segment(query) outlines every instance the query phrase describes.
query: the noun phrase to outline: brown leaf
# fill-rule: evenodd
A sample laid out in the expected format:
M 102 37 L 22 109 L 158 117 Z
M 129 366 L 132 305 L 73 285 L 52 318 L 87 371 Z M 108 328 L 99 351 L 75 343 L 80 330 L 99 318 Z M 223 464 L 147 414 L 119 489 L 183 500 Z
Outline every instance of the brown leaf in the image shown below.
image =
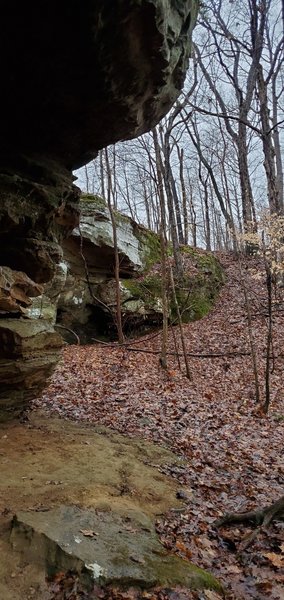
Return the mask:
M 264 553 L 263 556 L 267 557 L 270 562 L 272 562 L 273 566 L 277 567 L 278 568 L 284 567 L 284 556 L 272 552 L 270 553 Z
M 94 537 L 99 535 L 98 533 L 92 530 L 88 529 L 81 529 L 80 532 L 81 533 L 86 537 Z
M 227 568 L 227 572 L 234 574 L 237 574 L 242 572 L 242 569 L 240 568 L 236 565 L 229 565 Z

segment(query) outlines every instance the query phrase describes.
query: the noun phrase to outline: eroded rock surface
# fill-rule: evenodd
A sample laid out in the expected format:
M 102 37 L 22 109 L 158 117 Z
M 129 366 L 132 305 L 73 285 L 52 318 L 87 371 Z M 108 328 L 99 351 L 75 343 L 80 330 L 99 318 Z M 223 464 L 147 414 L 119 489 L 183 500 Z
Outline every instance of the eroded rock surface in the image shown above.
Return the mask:
M 0 133 L 4 156 L 15 153 L 53 157 L 69 168 L 84 164 L 94 156 L 98 149 L 118 140 L 137 136 L 157 123 L 172 105 L 180 91 L 188 63 L 191 31 L 195 20 L 197 4 L 194 0 L 125 0 L 112 0 L 111 5 L 103 0 L 69 0 L 21 3 L 11 0 L 3 9 L 0 42 L 1 69 L 2 79 L 5 83 L 1 94 L 2 112 Z
M 89 342 L 99 333 L 109 333 L 115 329 L 113 318 L 116 310 L 116 300 L 114 270 L 114 254 L 113 231 L 110 215 L 106 202 L 100 197 L 88 195 L 83 195 L 80 200 L 80 224 L 63 243 L 64 260 L 67 268 L 67 276 L 65 285 L 58 299 L 57 323 L 72 328 L 80 337 L 82 343 Z M 117 243 L 120 262 L 120 277 L 129 280 L 136 278 L 160 259 L 160 251 L 159 238 L 156 234 L 139 225 L 127 216 L 115 211 Z M 133 312 L 156 319 L 158 311 L 160 317 L 161 309 L 158 302 L 148 302 L 142 298 L 136 302 L 134 308 L 132 294 L 121 281 L 121 294 L 124 316 L 133 315 Z M 74 338 L 67 333 L 67 340 L 74 342 Z
M 21 3 L 12 0 L 3 7 L 1 15 L 0 55 L 2 80 L 0 130 L 0 265 L 6 269 L 1 271 L 0 294 L 0 327 L 5 338 L 9 324 L 5 326 L 5 319 L 14 318 L 13 335 L 9 334 L 11 359 L 3 351 L 0 361 L 0 380 L 3 408 L 9 405 L 13 414 L 13 383 L 6 384 L 11 370 L 11 360 L 17 360 L 17 390 L 23 388 L 23 399 L 36 392 L 36 385 L 30 386 L 25 394 L 26 376 L 19 373 L 33 372 L 30 352 L 26 354 L 21 320 L 18 334 L 15 321 L 36 317 L 41 319 L 41 327 L 46 327 L 46 348 L 53 347 L 54 333 L 50 325 L 54 318 L 55 292 L 49 287 L 46 303 L 36 302 L 30 307 L 30 298 L 42 294 L 38 285 L 56 281 L 57 294 L 64 277 L 57 272 L 62 259 L 61 243 L 78 222 L 78 191 L 72 181 L 71 169 L 83 164 L 96 155 L 97 150 L 118 140 L 134 137 L 152 127 L 167 112 L 180 91 L 187 67 L 191 32 L 196 16 L 197 4 L 195 0 L 134 0 L 130 3 L 125 0 L 114 0 L 110 5 L 102 0 L 70 0 Z M 33 360 L 41 361 L 42 368 L 35 378 L 39 391 L 54 363 L 54 355 L 43 347 L 39 356 L 35 345 Z M 19 356 L 13 346 L 19 334 L 23 348 Z
M 185 468 L 182 460 L 167 449 L 142 440 L 128 438 L 101 427 L 91 427 L 57 419 L 34 411 L 26 424 L 6 424 L 1 426 L 0 447 L 1 481 L 0 489 L 0 598 L 12 600 L 27 600 L 32 596 L 31 588 L 35 588 L 34 598 L 41 600 L 46 597 L 45 571 L 61 571 L 71 566 L 90 581 L 104 581 L 116 579 L 118 584 L 125 588 L 133 584 L 149 587 L 158 581 L 172 585 L 181 582 L 190 587 L 208 588 L 218 586 L 214 577 L 184 561 L 167 553 L 155 534 L 154 524 L 156 516 L 171 510 L 183 509 L 179 483 L 161 472 L 169 465 L 180 472 Z M 12 536 L 10 527 L 13 515 L 17 515 Z M 99 568 L 107 570 L 100 580 Z M 94 566 L 85 570 L 85 564 Z
M 43 294 L 43 287 L 37 284 L 26 275 L 26 273 L 19 271 L 14 271 L 8 267 L 0 267 L 0 312 L 5 313 L 18 314 L 25 313 L 25 309 L 32 304 L 31 298 Z
M 51 322 L 43 312 L 42 293 L 46 282 L 54 282 L 59 263 L 63 258 L 61 243 L 66 234 L 78 223 L 79 214 L 78 203 L 80 192 L 73 184 L 71 174 L 66 170 L 52 161 L 32 160 L 21 158 L 16 169 L 7 166 L 0 176 L 0 241 L 1 245 L 0 258 L 1 262 L 0 275 L 0 420 L 15 416 L 25 407 L 29 400 L 41 390 L 57 361 L 62 341 L 59 334 L 54 331 Z M 29 320 L 32 303 L 39 296 L 38 321 Z
M 46 320 L 36 320 L 32 321 L 21 319 L 6 319 L 0 321 L 0 379 L 1 383 L 0 394 L 0 421 L 4 421 L 21 413 L 31 399 L 35 397 L 44 386 L 47 379 L 56 365 L 62 345 L 62 339 L 59 334 L 55 332 L 52 326 Z
M 20 512 L 14 517 L 10 540 L 14 549 L 23 552 L 27 559 L 45 564 L 49 573 L 53 573 L 61 569 L 79 574 L 81 579 L 90 590 L 94 584 L 103 585 L 115 585 L 124 590 L 134 587 L 144 589 L 160 586 L 172 589 L 178 586 L 194 589 L 211 589 L 222 590 L 216 579 L 197 567 L 177 556 L 172 555 L 163 548 L 156 533 L 153 521 L 144 513 L 134 508 L 124 513 L 86 509 L 70 506 L 63 506 L 44 512 Z
M 81 343 L 91 343 L 95 338 L 103 336 L 116 338 L 116 282 L 114 276 L 114 249 L 112 223 L 106 202 L 100 197 L 89 195 L 83 195 L 80 201 L 80 224 L 63 244 L 64 256 L 67 272 L 66 283 L 59 297 L 57 307 L 57 324 L 69 328 L 61 331 L 68 342 L 75 343 L 74 333 L 79 336 Z M 142 332 L 162 323 L 162 295 L 160 262 L 161 256 L 159 235 L 137 224 L 130 218 L 114 211 L 120 269 L 120 294 L 123 326 L 126 334 Z M 207 314 L 213 304 L 223 281 L 223 272 L 217 258 L 210 253 L 185 246 L 181 250 L 185 273 L 183 281 L 177 282 L 176 293 L 184 322 L 195 320 Z M 176 308 L 174 299 L 169 290 L 169 317 L 172 322 L 176 322 Z

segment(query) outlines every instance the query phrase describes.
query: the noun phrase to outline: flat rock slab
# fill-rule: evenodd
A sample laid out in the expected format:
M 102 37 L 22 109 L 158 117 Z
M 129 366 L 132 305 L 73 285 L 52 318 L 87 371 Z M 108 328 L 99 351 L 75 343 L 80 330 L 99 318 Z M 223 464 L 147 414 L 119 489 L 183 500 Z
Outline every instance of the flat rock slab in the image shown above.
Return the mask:
M 79 573 L 82 581 L 91 588 L 94 582 L 102 585 L 115 584 L 124 589 L 130 587 L 149 588 L 159 585 L 173 587 L 180 585 L 191 589 L 220 588 L 216 580 L 207 573 L 176 556 L 168 554 L 158 540 L 152 520 L 140 511 L 133 511 L 123 514 L 109 510 L 80 509 L 74 506 L 61 506 L 45 512 L 26 511 L 20 512 L 14 517 L 10 539 L 13 549 L 24 552 L 28 560 L 44 563 L 49 574 L 62 570 L 69 570 Z
M 218 586 L 216 580 L 207 573 L 165 552 L 156 535 L 154 525 L 157 515 L 182 509 L 179 483 L 161 471 L 183 472 L 183 462 L 167 449 L 148 442 L 119 435 L 105 428 L 84 425 L 58 419 L 37 410 L 26 424 L 8 424 L 0 426 L 0 600 L 43 600 L 49 597 L 46 581 L 46 573 L 75 569 L 80 575 L 81 582 L 90 584 L 118 579 L 118 585 L 127 589 L 131 584 L 138 587 L 151 587 L 155 581 L 168 582 L 183 581 L 186 587 L 210 588 Z M 11 533 L 11 520 L 14 514 L 13 525 Z

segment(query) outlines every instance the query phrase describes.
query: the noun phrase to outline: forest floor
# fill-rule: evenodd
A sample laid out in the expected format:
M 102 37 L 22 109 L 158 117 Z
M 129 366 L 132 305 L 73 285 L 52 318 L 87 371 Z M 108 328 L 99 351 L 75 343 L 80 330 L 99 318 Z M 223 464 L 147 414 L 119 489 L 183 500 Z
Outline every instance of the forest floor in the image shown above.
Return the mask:
M 271 404 L 266 417 L 255 403 L 255 389 L 249 343 L 247 316 L 237 261 L 223 254 L 220 258 L 226 273 L 226 281 L 214 309 L 204 319 L 183 326 L 188 352 L 197 356 L 189 356 L 192 381 L 186 379 L 183 360 L 180 356 L 181 372 L 176 355 L 169 356 L 169 368 L 166 372 L 159 365 L 160 334 L 131 341 L 126 349 L 115 345 L 69 346 L 64 350 L 63 358 L 42 398 L 34 404 L 60 417 L 107 426 L 128 436 L 137 436 L 168 447 L 186 460 L 182 467 L 163 468 L 163 472 L 177 479 L 184 487 L 184 510 L 167 514 L 156 522 L 156 528 L 165 547 L 215 574 L 224 585 L 227 599 L 284 599 L 284 522 L 274 522 L 267 532 L 262 532 L 245 551 L 241 551 L 242 541 L 251 530 L 248 526 L 214 528 L 214 521 L 226 512 L 240 512 L 266 506 L 283 495 L 284 468 L 283 457 L 284 423 L 284 392 L 283 379 L 284 357 L 284 298 L 283 289 L 274 301 L 273 322 L 273 349 L 274 359 L 271 363 Z M 264 273 L 257 259 L 248 259 L 243 266 L 246 285 L 251 302 L 253 335 L 256 347 L 261 394 L 264 400 L 265 356 L 267 328 L 267 298 Z M 175 354 L 174 332 L 179 353 L 182 347 L 176 327 L 169 335 L 169 350 Z M 174 597 L 183 600 L 198 598 L 218 598 L 215 592 L 210 596 L 188 592 Z M 104 598 L 128 598 L 124 594 L 108 595 L 106 591 Z M 162 593 L 145 598 L 167 599 Z

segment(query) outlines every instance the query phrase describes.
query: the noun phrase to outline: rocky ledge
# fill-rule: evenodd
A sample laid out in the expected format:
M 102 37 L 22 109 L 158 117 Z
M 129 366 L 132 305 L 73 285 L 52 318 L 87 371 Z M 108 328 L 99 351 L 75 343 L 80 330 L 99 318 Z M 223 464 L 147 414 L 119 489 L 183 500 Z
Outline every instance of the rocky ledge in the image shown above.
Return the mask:
M 60 330 L 67 341 L 74 343 L 74 332 L 78 335 L 81 343 L 90 343 L 97 337 L 116 338 L 116 284 L 114 276 L 114 250 L 112 224 L 109 211 L 105 201 L 97 196 L 83 195 L 80 201 L 80 224 L 62 244 L 67 275 L 64 287 L 58 298 L 56 323 L 68 329 Z M 139 225 L 127 216 L 115 211 L 116 232 L 120 266 L 120 293 L 123 325 L 126 333 L 145 332 L 148 328 L 162 324 L 161 257 L 159 235 Z M 210 253 L 186 246 L 181 248 L 185 271 L 183 281 L 178 281 L 176 291 L 183 321 L 188 322 L 202 317 L 210 310 L 223 281 L 223 274 L 219 261 Z M 177 315 L 174 299 L 169 288 L 169 319 L 175 324 Z M 45 295 L 35 302 L 48 305 Z M 56 313 L 50 306 L 49 314 Z M 169 255 L 169 263 L 173 262 Z
M 198 2 L 193 0 L 134 0 L 130 3 L 125 0 L 113 0 L 112 11 L 104 0 L 69 0 L 20 3 L 12 0 L 3 7 L 1 22 L 0 56 L 3 85 L 1 96 L 0 139 L 0 264 L 2 268 L 0 278 L 0 336 L 4 340 L 0 362 L 0 416 L 13 414 L 13 406 L 18 410 L 43 386 L 56 358 L 59 339 L 50 324 L 52 315 L 41 319 L 40 332 L 35 321 L 27 321 L 31 298 L 41 295 L 40 285 L 56 280 L 56 288 L 48 290 L 53 302 L 64 279 L 61 242 L 77 225 L 79 192 L 73 183 L 71 170 L 93 158 L 99 149 L 119 140 L 134 137 L 151 128 L 162 118 L 178 96 L 186 72 Z M 44 306 L 36 308 L 40 315 Z M 41 340 L 39 352 L 38 334 Z
M 183 461 L 167 449 L 142 440 L 132 439 L 116 434 L 105 428 L 86 426 L 65 421 L 63 428 L 61 420 L 34 411 L 28 425 L 3 426 L 3 434 L 0 439 L 2 488 L 1 492 L 0 597 L 6 600 L 41 599 L 51 597 L 46 588 L 46 577 L 68 571 L 78 575 L 81 582 L 92 588 L 101 586 L 112 585 L 120 589 L 124 597 L 133 597 L 130 588 L 150 589 L 157 585 L 172 589 L 180 585 L 187 589 L 198 589 L 201 596 L 206 593 L 201 590 L 214 590 L 222 592 L 221 586 L 212 575 L 167 550 L 159 541 L 155 528 L 155 520 L 163 513 L 173 514 L 186 506 L 180 497 L 194 494 L 190 488 L 181 488 L 177 481 L 163 473 L 170 464 L 173 471 L 183 471 Z M 72 592 L 66 591 L 66 598 L 72 597 Z

